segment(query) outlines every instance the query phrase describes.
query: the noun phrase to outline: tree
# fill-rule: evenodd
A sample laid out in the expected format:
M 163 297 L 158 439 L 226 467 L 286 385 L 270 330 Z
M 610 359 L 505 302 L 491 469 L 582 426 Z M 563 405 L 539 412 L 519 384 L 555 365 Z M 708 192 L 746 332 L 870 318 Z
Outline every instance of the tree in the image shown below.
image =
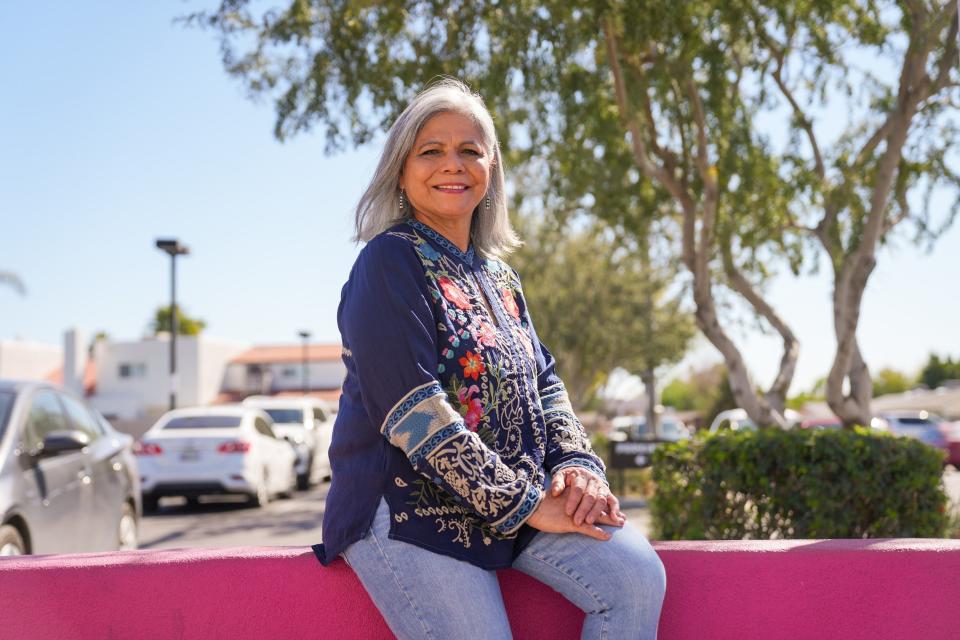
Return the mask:
M 578 231 L 528 216 L 517 220 L 517 227 L 527 244 L 509 260 L 523 278 L 525 296 L 539 336 L 554 355 L 575 407 L 582 408 L 591 403 L 613 369 L 619 366 L 632 372 L 652 378 L 657 368 L 681 360 L 693 333 L 692 320 L 681 307 L 680 295 L 669 296 L 667 289 L 674 276 L 668 268 L 641 261 L 601 224 Z
M 960 358 L 956 362 L 949 357 L 942 359 L 937 354 L 930 354 L 927 362 L 921 372 L 919 377 L 921 382 L 929 389 L 934 389 L 940 386 L 945 380 L 956 380 L 960 379 Z
M 874 397 L 894 393 L 900 393 L 908 390 L 912 387 L 912 382 L 910 378 L 904 374 L 891 368 L 883 368 L 877 374 L 873 381 L 873 393 Z
M 177 316 L 177 331 L 178 335 L 186 335 L 195 336 L 200 334 L 206 326 L 206 322 L 200 319 L 187 316 L 178 304 L 176 308 Z M 171 322 L 170 305 L 159 307 L 154 314 L 154 318 L 150 324 L 150 330 L 157 334 L 161 332 L 165 332 L 169 333 L 171 329 Z
M 105 341 L 109 339 L 109 334 L 103 330 L 99 330 L 95 332 L 88 345 L 88 357 L 93 358 L 97 343 L 101 341 Z M 152 326 L 156 326 L 156 320 L 155 320 Z
M 671 205 L 668 216 L 675 223 L 683 262 L 691 276 L 697 326 L 725 359 L 733 395 L 757 424 L 782 423 L 787 391 L 794 375 L 799 345 L 788 324 L 765 299 L 762 283 L 780 265 L 799 273 L 805 258 L 818 249 L 827 257 L 833 276 L 833 322 L 838 344 L 825 392 L 832 410 L 849 425 L 868 421 L 872 379 L 855 340 L 863 293 L 877 258 L 877 248 L 906 220 L 914 222 L 919 236 L 930 241 L 952 221 L 958 208 L 952 205 L 942 221 L 933 220 L 930 194 L 945 189 L 954 194 L 959 180 L 949 152 L 956 141 L 957 71 L 957 5 L 951 0 L 849 0 L 833 2 L 673 1 L 602 3 L 549 0 L 534 5 L 494 1 L 343 3 L 294 0 L 283 10 L 255 15 L 248 0 L 223 0 L 215 11 L 191 15 L 187 21 L 219 31 L 226 70 L 243 80 L 252 94 L 276 96 L 276 136 L 281 139 L 323 124 L 329 150 L 366 142 L 391 121 L 416 90 L 440 73 L 463 77 L 486 97 L 498 121 L 509 160 L 542 171 L 556 199 L 641 236 L 650 229 L 639 207 L 609 205 L 635 202 L 645 190 L 662 194 Z M 748 307 L 784 343 L 779 370 L 766 391 L 757 391 L 723 312 L 729 300 Z M 840 119 L 840 133 L 831 137 L 823 132 Z
M 11 272 L 0 271 L 0 285 L 9 286 L 22 295 L 26 295 L 26 289 L 21 280 L 17 275 Z

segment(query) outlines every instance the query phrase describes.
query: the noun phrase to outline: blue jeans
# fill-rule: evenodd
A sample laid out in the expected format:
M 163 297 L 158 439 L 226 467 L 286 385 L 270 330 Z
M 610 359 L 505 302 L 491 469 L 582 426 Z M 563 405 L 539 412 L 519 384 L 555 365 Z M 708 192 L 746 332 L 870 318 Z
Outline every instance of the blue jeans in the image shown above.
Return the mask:
M 389 539 L 390 515 L 386 502 L 381 500 L 369 535 L 348 547 L 343 554 L 395 635 L 401 640 L 425 639 L 448 640 L 510 639 L 511 632 L 495 572 L 403 542 Z M 614 534 L 609 541 L 600 541 L 577 533 L 557 534 L 540 532 L 514 562 L 513 567 L 550 586 L 587 614 L 580 638 L 613 640 L 622 638 L 641 639 L 655 638 L 665 587 L 665 572 L 660 560 L 644 536 L 628 524 L 622 528 L 602 527 Z

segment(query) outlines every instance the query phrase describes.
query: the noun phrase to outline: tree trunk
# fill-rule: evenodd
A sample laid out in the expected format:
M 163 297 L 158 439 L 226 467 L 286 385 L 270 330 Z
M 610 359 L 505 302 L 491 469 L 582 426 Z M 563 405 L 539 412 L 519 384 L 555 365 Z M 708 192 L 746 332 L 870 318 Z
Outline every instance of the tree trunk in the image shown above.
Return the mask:
M 648 432 L 654 437 L 659 437 L 659 428 L 658 415 L 656 409 L 659 403 L 657 393 L 655 374 L 653 369 L 649 369 L 641 374 L 641 378 L 645 387 L 645 393 L 648 401 L 646 411 L 646 422 L 648 426 Z

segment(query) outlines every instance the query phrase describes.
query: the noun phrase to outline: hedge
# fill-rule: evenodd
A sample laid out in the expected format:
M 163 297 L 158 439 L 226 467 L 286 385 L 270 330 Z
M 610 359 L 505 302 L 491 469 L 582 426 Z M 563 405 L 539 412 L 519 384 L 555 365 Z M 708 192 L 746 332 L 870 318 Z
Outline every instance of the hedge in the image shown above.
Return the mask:
M 655 539 L 717 539 L 943 537 L 947 531 L 946 496 L 942 487 L 943 453 L 918 441 L 860 429 L 852 430 L 768 430 L 718 433 L 659 447 L 653 455 L 653 478 L 656 488 L 650 503 Z

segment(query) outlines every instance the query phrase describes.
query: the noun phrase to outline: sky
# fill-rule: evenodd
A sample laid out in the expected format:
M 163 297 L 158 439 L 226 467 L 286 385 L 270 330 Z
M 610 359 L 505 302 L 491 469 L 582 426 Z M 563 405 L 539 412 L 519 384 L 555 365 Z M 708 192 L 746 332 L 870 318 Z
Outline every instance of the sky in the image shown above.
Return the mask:
M 144 334 L 155 308 L 169 302 L 169 258 L 153 246 L 158 237 L 176 237 L 192 251 L 178 262 L 178 301 L 187 313 L 204 319 L 209 336 L 252 344 L 296 343 L 298 330 L 309 329 L 317 342 L 338 341 L 336 313 L 341 288 L 359 248 L 350 240 L 353 209 L 376 165 L 377 145 L 326 157 L 321 133 L 308 133 L 281 144 L 271 135 L 275 116 L 270 101 L 249 101 L 240 84 L 222 70 L 215 34 L 172 24 L 176 16 L 211 6 L 209 2 L 59 2 L 1 4 L 0 13 L 0 271 L 16 272 L 27 286 L 27 296 L 0 287 L 0 339 L 60 344 L 65 328 L 76 327 L 90 335 L 102 329 L 116 340 L 135 340 Z M 960 288 L 960 229 L 954 227 L 927 254 L 904 240 L 882 249 L 866 293 L 858 337 L 870 368 L 893 367 L 915 374 L 930 353 L 960 356 Z M 828 370 L 835 349 L 830 311 L 831 283 L 826 275 L 777 278 L 767 286 L 771 302 L 796 330 L 802 349 L 792 391 L 808 388 Z M 778 341 L 749 328 L 734 334 L 756 379 L 763 384 L 773 378 L 780 355 Z M 717 352 L 702 339 L 674 373 L 719 360 Z M 639 387 L 627 382 L 625 394 Z

